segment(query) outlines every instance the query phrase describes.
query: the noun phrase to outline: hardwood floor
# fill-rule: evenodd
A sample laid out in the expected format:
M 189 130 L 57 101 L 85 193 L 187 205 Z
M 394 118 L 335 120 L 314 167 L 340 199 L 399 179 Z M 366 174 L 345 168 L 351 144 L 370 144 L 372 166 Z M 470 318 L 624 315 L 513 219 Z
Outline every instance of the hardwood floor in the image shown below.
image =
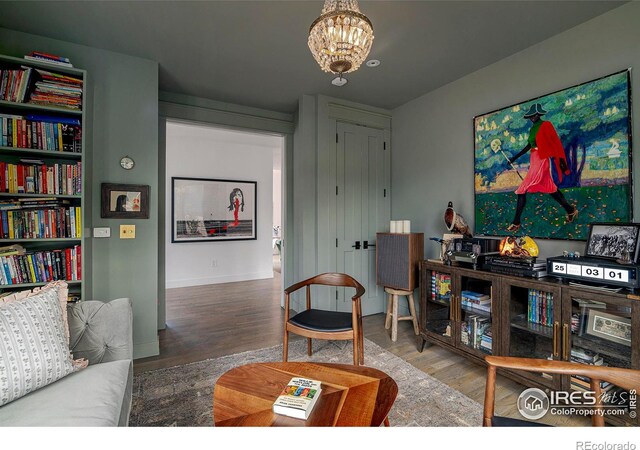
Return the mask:
M 134 369 L 136 373 L 188 363 L 235 353 L 282 344 L 283 310 L 280 306 L 280 274 L 276 272 L 273 279 L 173 289 L 167 289 L 167 328 L 159 332 L 160 355 L 134 361 Z M 365 337 L 423 371 L 482 404 L 484 400 L 486 368 L 435 345 L 427 346 L 422 353 L 418 352 L 416 337 L 410 322 L 405 321 L 398 323 L 398 337 L 396 342 L 391 342 L 390 331 L 384 328 L 384 313 L 364 317 L 363 324 Z M 520 417 L 516 405 L 517 398 L 526 387 L 498 375 L 496 394 L 496 414 L 516 418 Z M 547 415 L 541 422 L 561 426 L 590 426 L 590 420 L 580 417 L 559 417 Z M 291 339 L 301 338 L 292 334 Z

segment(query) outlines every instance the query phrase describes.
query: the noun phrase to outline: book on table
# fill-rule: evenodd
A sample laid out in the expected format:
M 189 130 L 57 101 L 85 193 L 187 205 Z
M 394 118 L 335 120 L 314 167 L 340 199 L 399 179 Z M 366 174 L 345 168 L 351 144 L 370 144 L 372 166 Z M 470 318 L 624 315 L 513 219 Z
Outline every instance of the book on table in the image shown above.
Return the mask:
M 273 404 L 273 410 L 275 413 L 306 420 L 309 416 L 321 392 L 321 384 L 319 381 L 297 377 L 292 378 Z

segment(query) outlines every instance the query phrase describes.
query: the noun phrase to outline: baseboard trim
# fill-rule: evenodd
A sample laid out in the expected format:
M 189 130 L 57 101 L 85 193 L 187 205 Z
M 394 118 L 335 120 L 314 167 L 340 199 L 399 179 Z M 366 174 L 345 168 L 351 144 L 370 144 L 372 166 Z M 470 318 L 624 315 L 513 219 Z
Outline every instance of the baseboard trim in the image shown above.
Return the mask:
M 226 276 L 201 278 L 178 280 L 167 280 L 165 286 L 167 289 L 205 285 L 210 284 L 218 284 L 245 281 L 274 278 L 273 270 L 261 272 Z
M 133 360 L 137 359 L 153 356 L 159 355 L 159 342 L 156 338 L 156 340 L 151 342 L 139 344 L 134 344 L 133 349 Z

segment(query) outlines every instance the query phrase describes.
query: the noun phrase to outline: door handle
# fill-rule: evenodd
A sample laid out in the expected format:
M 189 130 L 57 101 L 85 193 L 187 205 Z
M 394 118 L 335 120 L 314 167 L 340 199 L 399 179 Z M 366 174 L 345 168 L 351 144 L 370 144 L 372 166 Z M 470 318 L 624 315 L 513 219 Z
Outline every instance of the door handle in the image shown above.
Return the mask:
M 570 347 L 570 334 L 569 325 L 565 323 L 564 325 L 563 323 L 563 358 L 565 361 L 569 361 Z
M 363 249 L 367 249 L 371 247 L 376 247 L 376 245 L 374 244 L 369 244 L 367 240 L 363 241 Z
M 560 323 L 556 320 L 553 325 L 553 349 L 554 357 L 557 358 L 559 357 L 558 342 L 558 337 L 560 333 Z
M 352 247 L 352 248 L 356 248 L 354 249 L 359 250 L 361 248 L 360 245 L 360 241 L 356 241 L 354 246 L 353 244 Z

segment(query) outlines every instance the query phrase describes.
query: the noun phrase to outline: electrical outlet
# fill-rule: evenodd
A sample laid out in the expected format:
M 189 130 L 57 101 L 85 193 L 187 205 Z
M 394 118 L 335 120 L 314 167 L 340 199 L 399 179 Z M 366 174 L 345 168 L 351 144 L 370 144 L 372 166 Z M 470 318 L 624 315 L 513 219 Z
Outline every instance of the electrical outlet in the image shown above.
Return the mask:
M 135 239 L 135 225 L 120 225 L 120 239 Z

